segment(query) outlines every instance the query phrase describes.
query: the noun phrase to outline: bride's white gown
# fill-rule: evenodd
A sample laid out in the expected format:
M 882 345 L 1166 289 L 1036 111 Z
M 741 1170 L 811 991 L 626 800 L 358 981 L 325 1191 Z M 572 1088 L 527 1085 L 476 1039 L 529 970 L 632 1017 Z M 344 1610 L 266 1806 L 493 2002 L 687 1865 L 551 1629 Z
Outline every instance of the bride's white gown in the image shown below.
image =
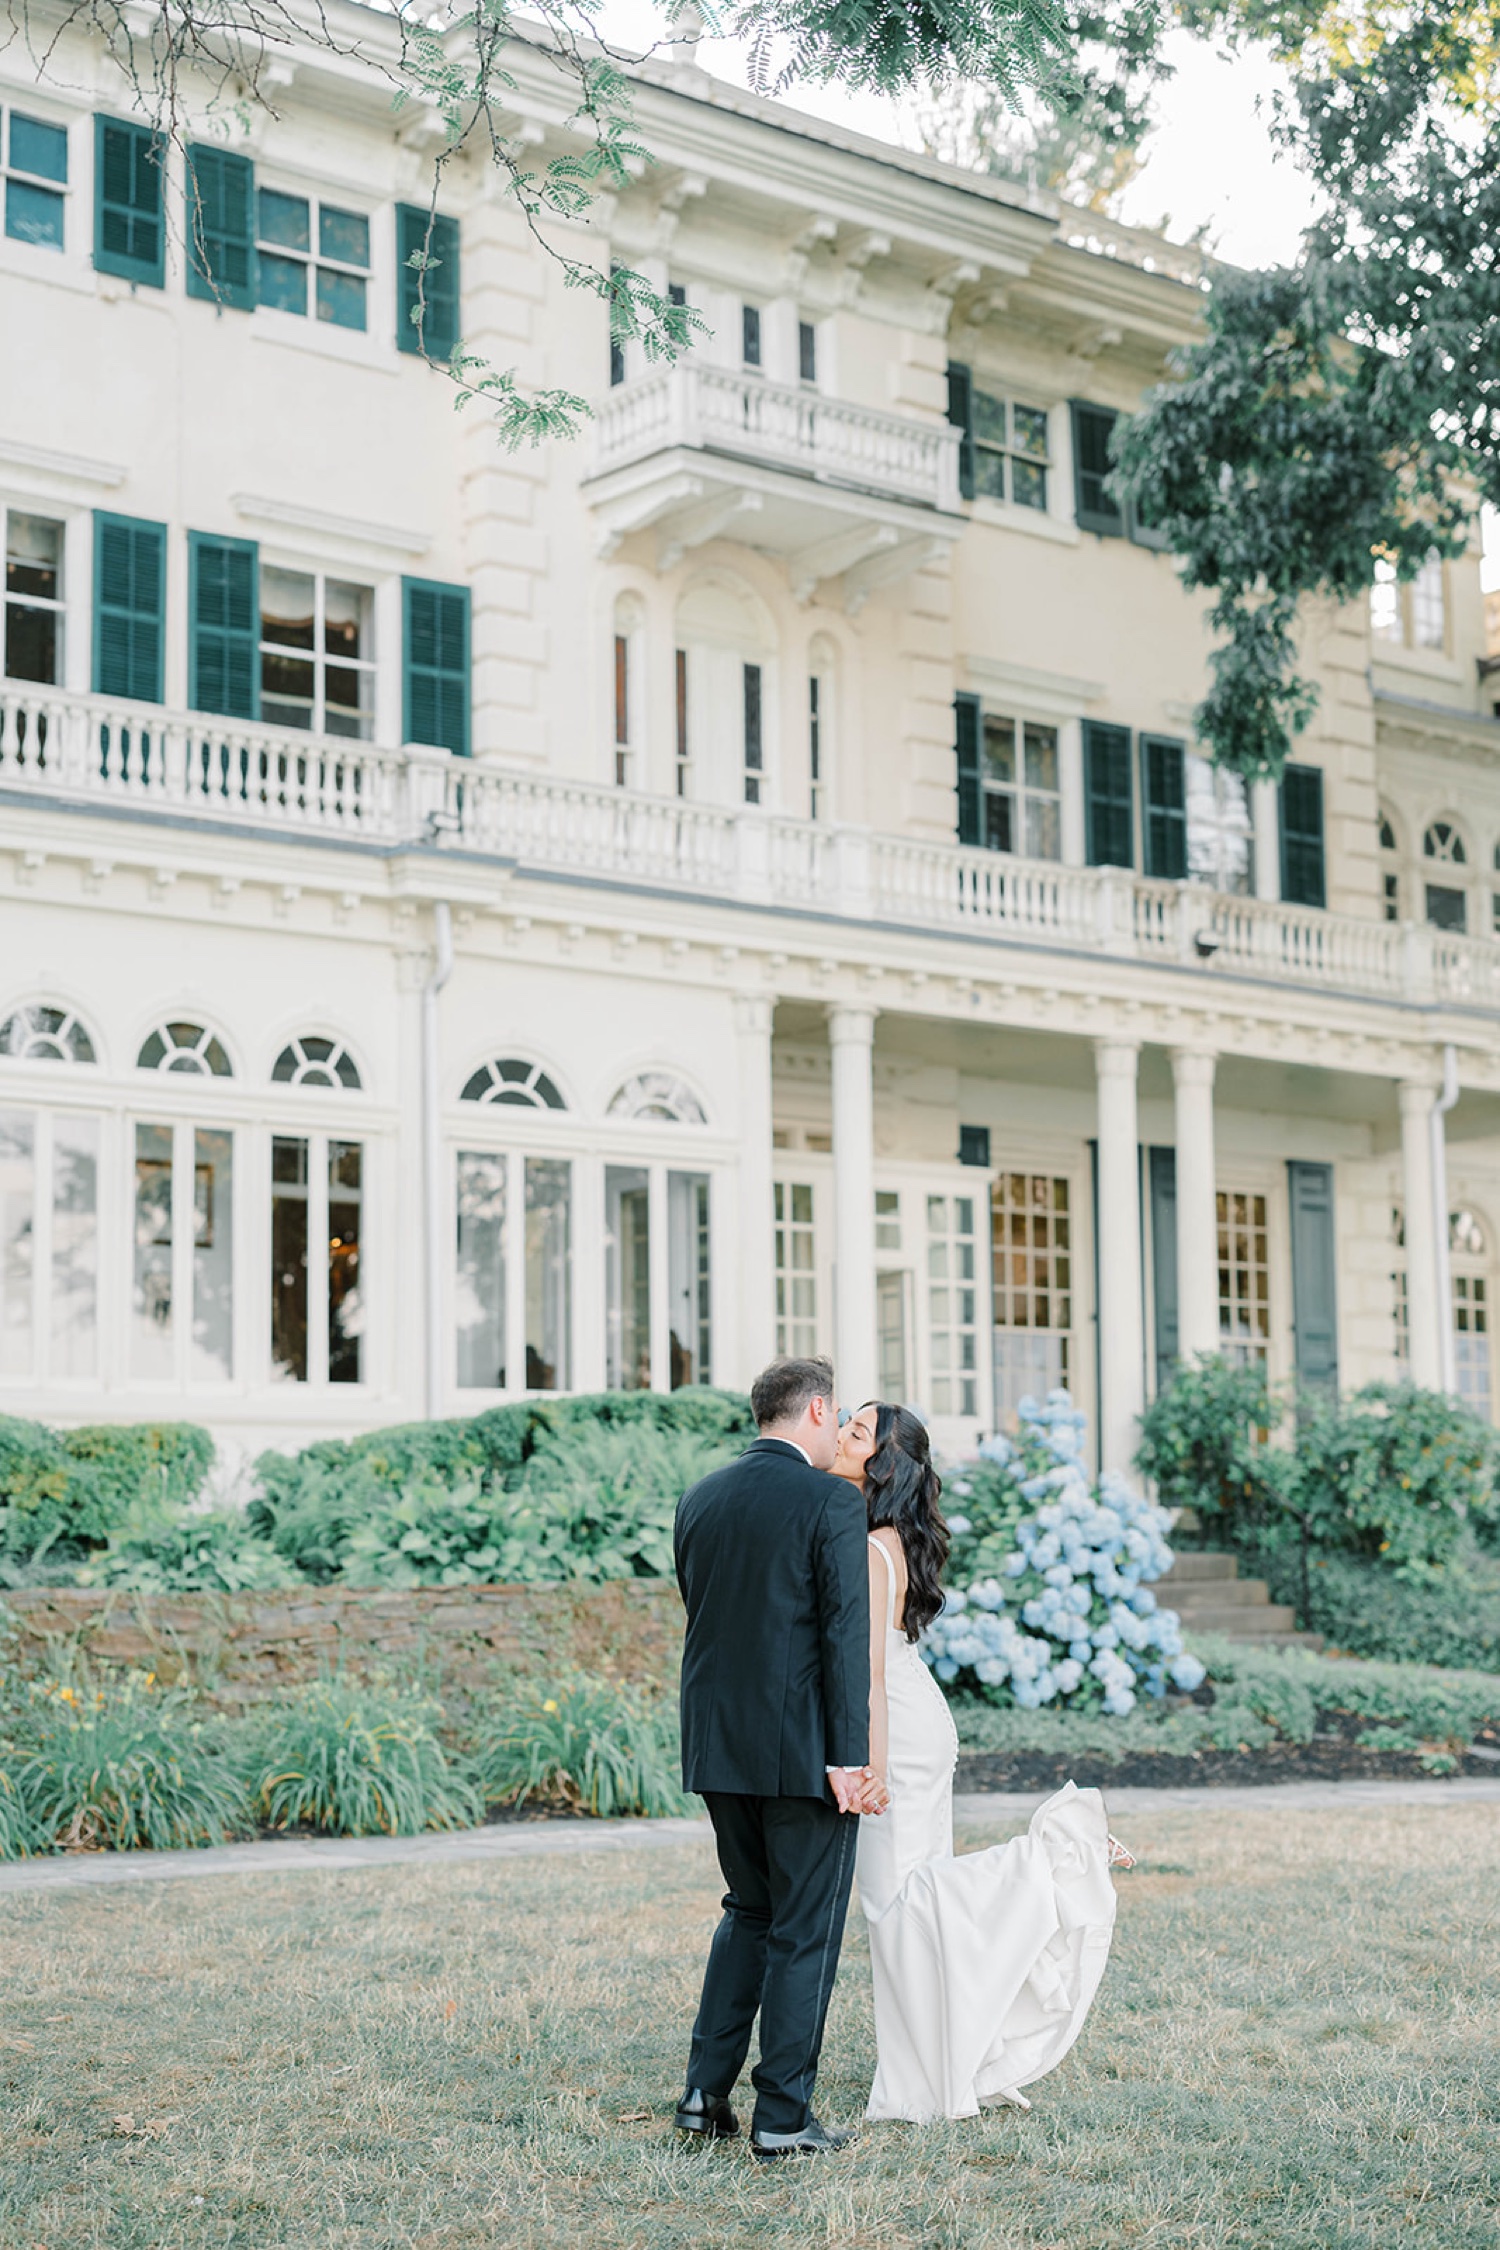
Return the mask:
M 1077 2038 L 1106 1965 L 1115 1911 L 1104 1808 L 1099 1792 L 1067 1785 L 1038 1809 L 1025 1836 L 955 1858 L 952 1841 L 952 1779 L 959 1744 L 947 1701 L 916 1649 L 895 1626 L 896 1568 L 882 1541 L 870 1540 L 885 1560 L 888 1578 L 885 1686 L 889 1712 L 888 1811 L 861 1819 L 856 1870 L 871 1948 L 878 2064 L 867 2112 L 868 2118 L 921 2120 L 974 2115 L 983 2100 L 1022 2100 L 1018 2089 L 1054 2068 Z

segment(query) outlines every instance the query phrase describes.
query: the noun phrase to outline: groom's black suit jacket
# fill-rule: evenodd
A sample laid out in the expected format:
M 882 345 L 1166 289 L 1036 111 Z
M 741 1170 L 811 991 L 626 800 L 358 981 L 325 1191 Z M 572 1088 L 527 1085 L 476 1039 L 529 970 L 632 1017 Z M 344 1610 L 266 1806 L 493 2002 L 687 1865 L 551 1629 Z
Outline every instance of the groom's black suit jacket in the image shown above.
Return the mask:
M 866 1508 L 858 1486 L 810 1467 L 794 1445 L 761 1437 L 741 1457 L 697 1483 L 679 1501 L 675 1529 L 676 1572 L 688 1615 L 681 1687 L 684 1786 L 695 1792 L 827 1799 L 826 1766 L 863 1766 L 868 1757 L 870 1639 Z

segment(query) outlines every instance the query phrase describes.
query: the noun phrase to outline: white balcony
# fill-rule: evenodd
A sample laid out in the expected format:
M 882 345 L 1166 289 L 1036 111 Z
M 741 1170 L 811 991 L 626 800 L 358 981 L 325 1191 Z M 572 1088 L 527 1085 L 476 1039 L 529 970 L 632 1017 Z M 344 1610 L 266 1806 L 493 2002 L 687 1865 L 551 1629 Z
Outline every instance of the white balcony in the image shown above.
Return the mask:
M 397 750 L 7 682 L 0 689 L 0 801 L 127 814 L 315 843 L 331 836 L 381 847 L 431 845 L 436 830 L 455 847 L 517 869 L 568 873 L 692 899 L 706 916 L 722 906 L 790 907 L 843 924 L 881 925 L 1172 967 L 1208 981 L 1228 977 L 1426 1004 L 1500 1008 L 1500 943 L 1415 926 L 1365 920 L 1141 878 L 1126 870 L 1071 868 L 980 850 L 499 770 L 421 747 Z
M 596 514 L 601 550 L 608 554 L 634 532 L 654 531 L 658 568 L 671 568 L 689 548 L 727 536 L 785 560 L 799 601 L 830 580 L 848 608 L 857 608 L 875 587 L 909 574 L 959 534 L 958 432 L 948 426 L 838 401 L 810 388 L 774 384 L 756 374 L 687 363 L 660 370 L 611 392 L 595 418 L 593 466 L 584 490 Z

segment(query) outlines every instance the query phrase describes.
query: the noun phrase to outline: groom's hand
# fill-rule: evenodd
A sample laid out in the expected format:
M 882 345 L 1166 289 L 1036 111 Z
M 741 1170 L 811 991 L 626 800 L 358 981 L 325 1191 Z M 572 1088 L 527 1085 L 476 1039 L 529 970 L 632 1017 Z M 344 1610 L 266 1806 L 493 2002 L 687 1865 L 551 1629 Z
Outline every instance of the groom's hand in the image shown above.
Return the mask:
M 840 1814 L 858 1814 L 865 1809 L 863 1798 L 867 1769 L 855 1767 L 828 1767 L 827 1779 Z

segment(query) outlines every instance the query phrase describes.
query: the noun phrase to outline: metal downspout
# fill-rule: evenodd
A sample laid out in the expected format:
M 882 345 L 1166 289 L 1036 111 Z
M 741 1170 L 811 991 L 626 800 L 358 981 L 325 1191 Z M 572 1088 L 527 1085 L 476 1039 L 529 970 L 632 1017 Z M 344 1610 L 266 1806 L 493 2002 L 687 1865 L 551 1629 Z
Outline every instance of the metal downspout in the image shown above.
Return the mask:
M 447 901 L 437 901 L 433 908 L 435 959 L 434 971 L 422 988 L 422 1070 L 424 1235 L 424 1394 L 427 1419 L 439 1418 L 443 1392 L 442 1260 L 443 1223 L 438 1025 L 438 999 L 453 970 L 452 917 Z

